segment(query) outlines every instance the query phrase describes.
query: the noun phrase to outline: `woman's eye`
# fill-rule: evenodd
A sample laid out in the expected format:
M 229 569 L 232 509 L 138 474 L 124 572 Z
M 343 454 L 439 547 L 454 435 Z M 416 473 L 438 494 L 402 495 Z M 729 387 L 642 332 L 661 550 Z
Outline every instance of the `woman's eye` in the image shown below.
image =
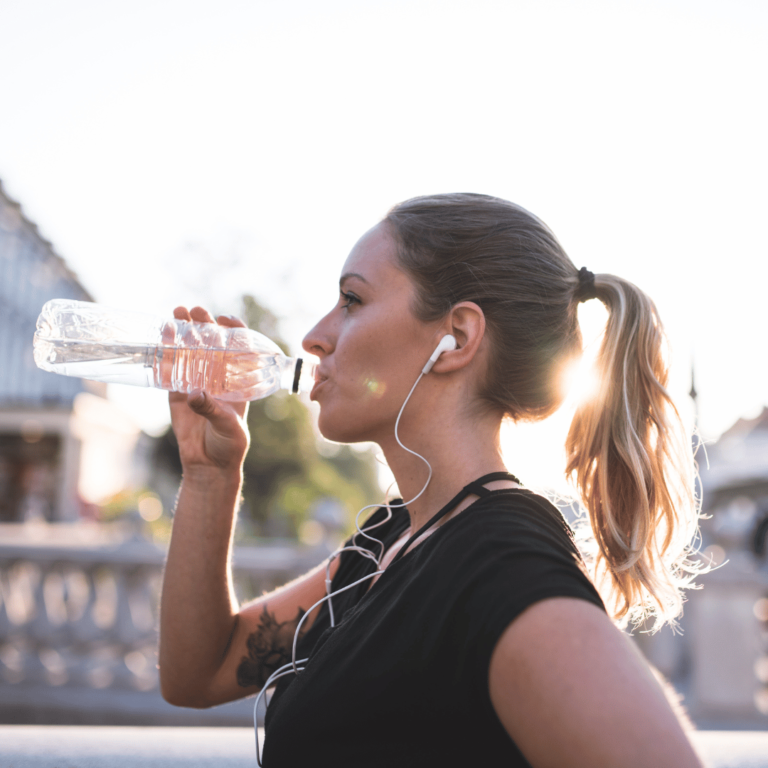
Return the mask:
M 351 293 L 340 291 L 342 307 L 347 308 L 351 306 L 356 303 L 360 303 L 360 299 L 355 295 Z

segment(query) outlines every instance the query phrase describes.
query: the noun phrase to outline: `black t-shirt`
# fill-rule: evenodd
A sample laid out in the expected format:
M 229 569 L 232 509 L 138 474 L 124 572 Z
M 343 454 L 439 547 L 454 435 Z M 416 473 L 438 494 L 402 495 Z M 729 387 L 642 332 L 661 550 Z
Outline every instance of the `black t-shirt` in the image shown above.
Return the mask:
M 364 766 L 502 766 L 506 768 L 529 765 L 500 723 L 489 699 L 488 672 L 492 652 L 503 631 L 523 610 L 541 599 L 566 596 L 585 599 L 602 608 L 603 603 L 586 575 L 570 530 L 558 510 L 543 498 L 523 489 L 502 489 L 479 499 L 389 566 L 369 590 L 369 580 L 332 599 L 337 626 L 331 628 L 327 604 L 299 643 L 297 659 L 310 657 L 303 672 L 280 679 L 268 710 L 263 763 L 268 768 L 291 768 L 304 765 L 360 768 Z M 344 552 L 331 589 L 335 591 L 374 571 L 374 564 L 356 552 Z M 394 509 L 392 519 L 372 533 L 388 547 L 410 526 L 406 510 Z M 366 529 L 387 517 L 382 508 L 367 521 Z M 365 537 L 357 536 L 357 545 L 365 545 Z

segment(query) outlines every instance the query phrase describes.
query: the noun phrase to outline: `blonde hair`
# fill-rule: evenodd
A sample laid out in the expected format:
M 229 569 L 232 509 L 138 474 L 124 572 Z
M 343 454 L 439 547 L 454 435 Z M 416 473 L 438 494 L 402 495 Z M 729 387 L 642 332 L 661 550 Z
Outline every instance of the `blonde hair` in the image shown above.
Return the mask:
M 609 318 L 597 363 L 600 384 L 597 395 L 578 407 L 566 441 L 567 470 L 587 511 L 598 550 L 592 564 L 594 579 L 612 616 L 622 624 L 655 615 L 657 627 L 679 615 L 683 605 L 681 591 L 701 568 L 691 561 L 691 545 L 697 532 L 699 508 L 694 490 L 694 465 L 690 441 L 666 387 L 668 376 L 663 329 L 653 302 L 633 284 L 611 275 L 596 274 L 593 294 L 607 306 Z M 578 304 L 584 288 L 579 273 L 549 228 L 530 212 L 508 201 L 478 194 L 449 194 L 415 198 L 395 206 L 384 219 L 397 244 L 400 264 L 412 278 L 417 290 L 416 315 L 425 321 L 437 320 L 459 301 L 475 301 L 483 310 L 493 351 L 480 396 L 485 405 L 515 420 L 539 420 L 554 412 L 564 400 L 562 369 L 581 354 L 582 340 L 578 322 Z
M 667 342 L 654 302 L 634 285 L 613 275 L 599 274 L 595 276 L 595 295 L 608 309 L 607 325 L 596 362 L 598 392 L 578 406 L 566 440 L 567 472 L 574 480 L 599 548 L 594 563 L 596 583 L 602 588 L 609 609 L 617 619 L 638 624 L 650 615 L 656 617 L 656 627 L 673 620 L 682 612 L 682 591 L 702 569 L 689 558 L 698 529 L 699 504 L 695 494 L 695 468 L 691 442 L 668 390 Z

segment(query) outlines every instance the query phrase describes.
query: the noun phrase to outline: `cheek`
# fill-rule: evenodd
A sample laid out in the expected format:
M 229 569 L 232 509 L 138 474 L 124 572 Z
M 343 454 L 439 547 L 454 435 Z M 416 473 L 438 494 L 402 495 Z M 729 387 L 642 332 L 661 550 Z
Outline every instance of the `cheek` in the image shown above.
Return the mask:
M 382 380 L 374 376 L 365 379 L 365 385 L 366 393 L 369 398 L 375 400 L 380 400 L 385 394 L 387 390 L 387 384 Z
M 342 381 L 341 394 L 354 404 L 368 407 L 382 399 L 389 389 L 385 376 L 373 366 L 365 366 L 355 372 L 349 371 Z
M 354 345 L 350 344 L 337 350 L 337 373 L 344 394 L 352 400 L 368 404 L 382 399 L 390 388 L 389 383 L 395 374 L 397 364 L 393 362 L 393 350 L 386 348 L 390 345 L 382 346 L 381 339 L 371 336 L 357 341 Z

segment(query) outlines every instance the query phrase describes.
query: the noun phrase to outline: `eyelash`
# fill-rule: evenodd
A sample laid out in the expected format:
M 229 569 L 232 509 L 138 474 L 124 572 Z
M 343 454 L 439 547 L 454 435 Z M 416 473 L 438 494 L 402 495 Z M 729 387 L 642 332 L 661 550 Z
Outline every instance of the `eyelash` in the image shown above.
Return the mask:
M 342 290 L 340 293 L 341 297 L 346 303 L 342 304 L 342 308 L 347 308 L 351 307 L 354 303 L 360 303 L 360 299 L 356 296 L 354 294 L 345 292 Z

